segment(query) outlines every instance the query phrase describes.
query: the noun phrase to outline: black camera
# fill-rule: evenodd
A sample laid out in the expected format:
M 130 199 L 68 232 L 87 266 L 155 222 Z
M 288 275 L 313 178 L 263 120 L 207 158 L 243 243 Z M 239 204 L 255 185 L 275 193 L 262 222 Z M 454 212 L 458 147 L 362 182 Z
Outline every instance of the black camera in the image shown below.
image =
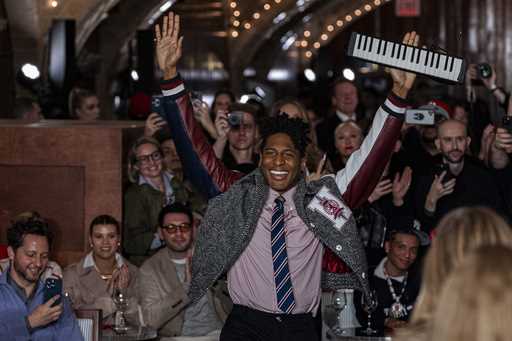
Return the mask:
M 227 117 L 228 123 L 231 127 L 237 127 L 241 125 L 243 120 L 243 112 L 234 111 L 236 112 L 232 112 L 228 113 Z
M 487 79 L 491 77 L 493 71 L 491 66 L 487 63 L 478 63 L 477 66 L 478 74 L 480 78 Z
M 504 115 L 502 119 L 501 126 L 506 129 L 509 133 L 512 133 L 512 117 L 508 115 Z

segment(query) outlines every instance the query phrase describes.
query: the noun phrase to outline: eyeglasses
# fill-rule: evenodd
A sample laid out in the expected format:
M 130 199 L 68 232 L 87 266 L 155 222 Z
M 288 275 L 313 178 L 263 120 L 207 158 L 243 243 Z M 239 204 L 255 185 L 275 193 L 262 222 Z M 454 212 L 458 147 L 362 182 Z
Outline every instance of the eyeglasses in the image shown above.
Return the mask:
M 150 162 L 151 159 L 153 162 L 158 161 L 162 159 L 162 155 L 159 150 L 154 152 L 148 155 L 143 155 L 137 156 L 136 161 L 137 159 L 137 163 L 142 164 L 146 164 Z
M 172 234 L 177 233 L 178 229 L 182 232 L 188 232 L 192 229 L 192 225 L 189 223 L 183 223 L 178 225 L 176 224 L 172 224 L 172 223 L 162 227 L 169 233 Z

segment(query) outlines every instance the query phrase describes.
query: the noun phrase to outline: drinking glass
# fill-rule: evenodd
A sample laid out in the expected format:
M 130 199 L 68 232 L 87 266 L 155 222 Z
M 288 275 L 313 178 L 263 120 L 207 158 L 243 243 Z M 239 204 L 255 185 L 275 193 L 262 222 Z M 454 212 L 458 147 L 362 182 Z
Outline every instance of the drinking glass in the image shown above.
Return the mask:
M 371 325 L 371 320 L 372 314 L 376 309 L 378 305 L 377 297 L 376 293 L 373 289 L 370 293 L 370 298 L 366 299 L 365 295 L 361 295 L 361 301 L 363 308 L 367 313 L 367 327 L 361 332 L 364 334 L 368 336 L 376 335 L 378 331 L 372 328 Z
M 345 290 L 335 290 L 332 295 L 330 301 L 324 308 L 324 321 L 326 324 L 332 331 L 336 335 L 342 335 L 344 331 L 341 325 L 341 316 L 342 312 L 347 306 L 347 295 Z
M 113 289 L 112 299 L 114 304 L 116 308 L 114 315 L 114 324 L 113 329 L 118 333 L 122 333 L 128 330 L 129 328 L 126 322 L 125 315 L 124 317 L 125 312 L 128 308 L 128 298 L 126 292 L 126 290 L 118 287 Z

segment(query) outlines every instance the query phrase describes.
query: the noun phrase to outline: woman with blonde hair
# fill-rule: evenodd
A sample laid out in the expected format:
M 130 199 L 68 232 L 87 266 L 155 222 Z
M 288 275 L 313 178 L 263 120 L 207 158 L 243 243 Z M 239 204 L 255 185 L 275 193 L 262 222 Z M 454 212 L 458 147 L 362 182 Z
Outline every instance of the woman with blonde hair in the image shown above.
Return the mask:
M 512 283 L 512 269 L 509 264 L 512 254 L 512 248 L 498 245 L 481 247 L 467 256 L 447 279 L 439 297 L 439 302 L 433 314 L 432 324 L 428 331 L 428 340 L 443 341 L 463 340 L 468 341 L 497 341 L 509 339 L 512 331 L 510 322 L 512 318 L 512 291 L 509 284 Z
M 188 201 L 188 195 L 180 181 L 171 173 L 166 170 L 163 164 L 163 154 L 162 149 L 158 141 L 150 137 L 141 137 L 135 141 L 128 155 L 128 176 L 132 183 L 125 192 L 124 199 L 124 218 L 123 243 L 124 251 L 130 261 L 136 265 L 141 265 L 143 261 L 153 254 L 163 245 L 157 233 L 158 221 L 158 215 L 162 207 L 177 201 L 182 202 Z
M 512 248 L 512 229 L 504 220 L 491 209 L 483 207 L 463 207 L 454 210 L 447 214 L 440 222 L 437 229 L 437 235 L 426 257 L 424 269 L 422 286 L 409 326 L 399 333 L 398 340 L 426 340 L 428 331 L 432 328 L 431 324 L 435 317 L 435 312 L 440 300 L 439 294 L 444 286 L 447 277 L 465 258 L 468 254 L 479 247 L 503 245 Z

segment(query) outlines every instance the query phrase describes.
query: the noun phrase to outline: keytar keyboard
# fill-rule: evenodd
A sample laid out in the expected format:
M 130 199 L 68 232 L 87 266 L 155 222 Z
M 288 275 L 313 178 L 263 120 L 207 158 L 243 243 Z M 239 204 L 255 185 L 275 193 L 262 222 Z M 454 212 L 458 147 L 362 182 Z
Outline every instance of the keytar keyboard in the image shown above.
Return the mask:
M 402 43 L 397 43 L 355 32 L 351 34 L 347 55 L 370 62 L 421 74 L 444 81 L 459 83 L 463 83 L 466 69 L 466 63 L 464 59 L 423 48 L 406 45 Z

